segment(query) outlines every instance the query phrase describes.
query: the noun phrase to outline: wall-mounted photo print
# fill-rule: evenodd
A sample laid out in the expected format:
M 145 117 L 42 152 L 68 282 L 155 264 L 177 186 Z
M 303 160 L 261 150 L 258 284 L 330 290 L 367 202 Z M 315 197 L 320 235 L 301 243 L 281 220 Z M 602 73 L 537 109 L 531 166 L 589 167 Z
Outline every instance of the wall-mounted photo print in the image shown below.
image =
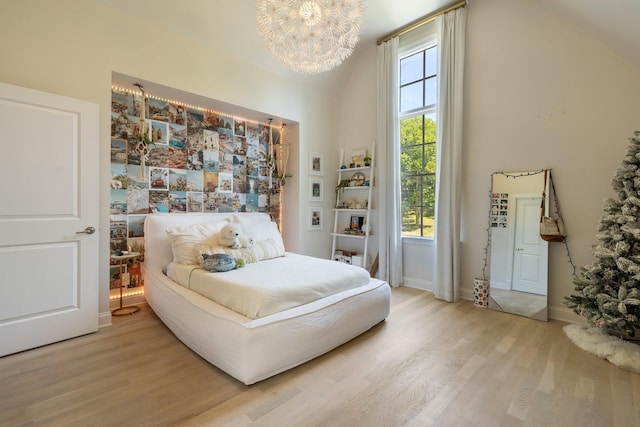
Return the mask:
M 169 119 L 169 107 L 168 102 L 155 98 L 148 98 L 148 117 L 152 119 L 167 122 Z
M 218 189 L 218 173 L 206 171 L 204 171 L 203 176 L 204 187 L 204 191 L 210 193 L 216 192 Z
M 127 215 L 127 221 L 128 231 L 127 238 L 139 238 L 144 237 L 144 222 L 147 215 Z
M 168 145 L 155 144 L 151 146 L 149 153 L 146 158 L 146 165 L 154 167 L 159 167 L 164 168 L 168 167 L 169 153 L 169 149 Z
M 204 201 L 202 192 L 187 192 L 187 212 L 204 212 Z
M 219 181 L 218 186 L 218 192 L 221 193 L 232 193 L 233 191 L 233 175 L 230 173 L 220 173 L 218 177 Z
M 168 195 L 169 211 L 171 213 L 183 213 L 187 212 L 187 195 L 186 191 L 169 191 Z
M 323 208 L 319 207 L 309 207 L 308 230 L 322 230 L 323 226 Z
M 111 163 L 122 164 L 127 164 L 127 139 L 111 139 Z
M 178 169 L 186 169 L 187 165 L 187 156 L 188 156 L 186 144 L 184 141 L 170 140 L 169 144 L 169 148 L 168 167 Z
M 246 134 L 246 127 L 247 125 L 245 120 L 239 119 L 234 119 L 234 132 L 236 136 L 245 136 Z
M 168 191 L 163 191 L 149 190 L 149 208 L 151 213 L 169 213 Z
M 188 184 L 187 177 L 187 170 L 183 169 L 169 169 L 169 190 L 174 191 L 187 191 Z
M 149 188 L 153 190 L 168 190 L 168 168 L 160 168 L 150 167 L 149 170 Z
M 146 188 L 133 188 L 129 187 L 128 191 L 127 202 L 127 210 L 128 214 L 144 214 L 149 212 L 149 189 L 145 187 Z
M 111 195 L 110 200 L 110 215 L 121 215 L 127 213 L 127 201 L 128 191 L 125 189 L 111 189 L 110 191 Z
M 309 200 L 318 202 L 323 201 L 323 180 L 318 178 L 309 178 Z
M 195 191 L 200 192 L 204 191 L 204 185 L 203 172 L 195 170 L 187 170 L 187 187 L 188 191 Z
M 169 132 L 168 123 L 154 120 L 150 120 L 150 131 L 151 135 L 150 138 L 153 143 L 158 144 L 167 145 L 169 140 Z
M 178 141 L 183 142 L 186 147 L 187 139 L 187 126 L 174 123 L 169 123 L 169 141 Z
M 204 129 L 202 133 L 202 144 L 201 149 L 204 150 L 219 151 L 219 133 L 216 131 L 208 130 Z
M 318 175 L 323 176 L 323 161 L 322 154 L 310 152 L 309 157 L 309 174 L 314 175 Z
M 126 165 L 117 163 L 111 163 L 111 174 L 110 189 L 128 189 L 128 180 L 127 169 Z

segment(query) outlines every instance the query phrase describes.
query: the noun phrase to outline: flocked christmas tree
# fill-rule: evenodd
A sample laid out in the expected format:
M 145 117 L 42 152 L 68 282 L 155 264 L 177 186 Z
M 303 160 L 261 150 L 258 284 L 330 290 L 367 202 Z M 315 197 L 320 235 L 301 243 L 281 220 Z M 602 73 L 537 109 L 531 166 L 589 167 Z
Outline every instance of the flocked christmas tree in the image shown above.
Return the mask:
M 604 214 L 599 223 L 597 238 L 599 242 L 594 251 L 595 262 L 585 267 L 574 281 L 576 293 L 565 298 L 565 304 L 579 315 L 584 316 L 591 325 L 601 328 L 609 334 L 624 338 L 639 339 L 640 335 L 640 132 L 636 131 L 627 150 L 625 159 L 612 180 L 612 186 L 618 198 L 605 200 Z

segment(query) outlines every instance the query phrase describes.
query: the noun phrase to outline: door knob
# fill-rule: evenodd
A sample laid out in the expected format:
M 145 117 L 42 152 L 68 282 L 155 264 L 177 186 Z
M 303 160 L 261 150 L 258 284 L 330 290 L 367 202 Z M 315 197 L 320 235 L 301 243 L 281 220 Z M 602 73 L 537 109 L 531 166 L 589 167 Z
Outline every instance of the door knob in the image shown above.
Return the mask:
M 88 226 L 90 227 L 86 227 L 84 230 L 77 232 L 75 233 L 77 234 L 90 234 L 88 235 L 95 233 L 95 231 L 96 231 L 94 227 Z
M 523 251 L 523 248 L 516 248 L 516 251 Z

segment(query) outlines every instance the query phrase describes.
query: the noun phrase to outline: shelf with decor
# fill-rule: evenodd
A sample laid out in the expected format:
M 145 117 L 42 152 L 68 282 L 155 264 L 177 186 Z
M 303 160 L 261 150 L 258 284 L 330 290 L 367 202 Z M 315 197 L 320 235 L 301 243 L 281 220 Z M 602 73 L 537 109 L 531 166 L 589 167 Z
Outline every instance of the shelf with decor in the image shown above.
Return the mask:
M 368 236 L 362 235 L 357 235 L 341 233 L 334 233 L 330 234 L 333 236 L 337 236 L 350 238 L 359 239 L 363 239 Z
M 340 156 L 340 167 L 336 171 L 338 177 L 336 189 L 336 198 L 334 208 L 334 218 L 331 255 L 334 260 L 350 263 L 367 269 L 368 265 L 370 237 L 372 236 L 370 219 L 372 210 L 372 199 L 374 184 L 374 164 L 375 144 L 372 144 L 370 157 L 365 149 L 356 150 L 347 164 L 343 150 Z M 347 246 L 347 249 L 340 248 Z
M 335 208 L 337 209 L 333 209 L 335 213 L 336 211 L 340 212 L 344 212 L 361 213 L 365 213 L 369 210 L 365 209 L 359 209 L 339 208 Z

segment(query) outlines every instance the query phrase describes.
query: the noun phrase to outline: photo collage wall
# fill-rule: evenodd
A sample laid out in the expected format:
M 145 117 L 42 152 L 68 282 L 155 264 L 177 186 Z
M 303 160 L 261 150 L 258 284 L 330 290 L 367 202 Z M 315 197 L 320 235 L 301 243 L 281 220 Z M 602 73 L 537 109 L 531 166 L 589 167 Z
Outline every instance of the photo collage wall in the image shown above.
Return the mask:
M 215 112 L 193 108 L 147 96 L 144 104 L 146 128 L 151 142 L 143 167 L 140 154 L 136 149 L 140 132 L 140 116 L 143 96 L 113 87 L 111 115 L 111 179 L 110 184 L 111 254 L 129 250 L 143 254 L 143 226 L 146 215 L 161 212 L 169 213 L 266 212 L 277 215 L 278 206 L 266 206 L 272 200 L 277 203 L 277 197 L 268 198 L 269 188 L 267 161 L 270 125 L 252 122 Z M 279 134 L 275 129 L 271 141 L 276 144 Z M 273 180 L 272 189 L 277 185 L 277 180 Z

